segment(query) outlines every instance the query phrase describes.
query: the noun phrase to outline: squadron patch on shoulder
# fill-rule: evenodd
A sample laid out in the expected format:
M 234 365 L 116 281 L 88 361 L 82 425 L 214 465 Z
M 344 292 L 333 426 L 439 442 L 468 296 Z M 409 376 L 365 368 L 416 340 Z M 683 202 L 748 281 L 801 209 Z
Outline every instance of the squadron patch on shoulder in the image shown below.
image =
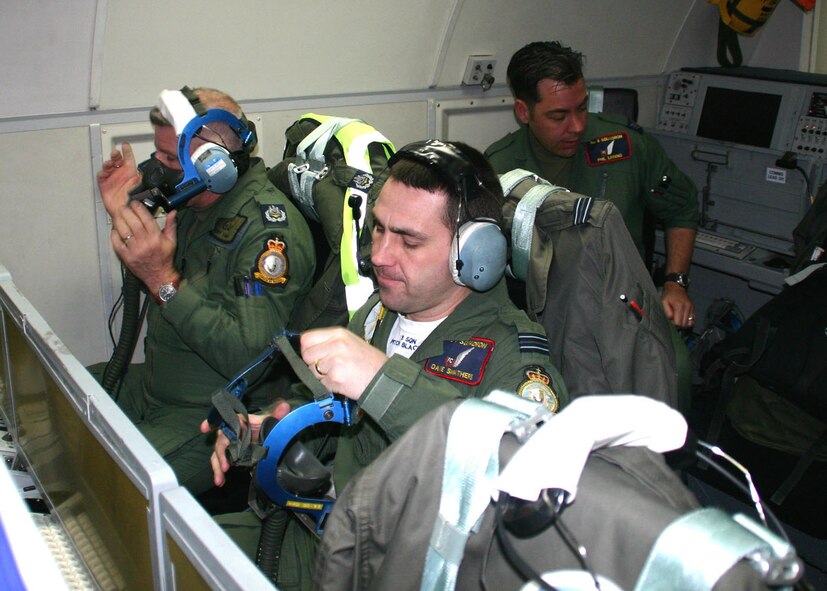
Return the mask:
M 259 205 L 261 212 L 263 221 L 266 226 L 288 226 L 288 218 L 285 206 L 281 204 L 268 204 L 266 205 Z
M 242 229 L 246 227 L 247 223 L 247 217 L 239 215 L 232 218 L 221 218 L 217 219 L 214 227 L 210 233 L 211 237 L 224 244 L 231 244 L 240 236 Z
M 532 401 L 540 403 L 551 412 L 556 412 L 559 408 L 559 399 L 552 379 L 550 375 L 544 368 L 537 366 L 531 366 L 524 369 L 525 380 L 517 386 L 517 394 L 522 397 Z
M 429 358 L 425 361 L 424 368 L 427 373 L 447 379 L 474 386 L 479 384 L 483 377 L 486 366 L 494 349 L 494 341 L 489 339 L 474 337 L 467 340 L 459 341 L 443 341 L 443 355 Z
M 267 241 L 264 250 L 259 255 L 257 261 L 257 269 L 253 274 L 254 278 L 265 283 L 272 285 L 282 285 L 287 283 L 288 279 L 288 260 L 285 252 L 287 247 L 286 243 L 281 240 L 277 235 L 275 235 Z
M 588 142 L 585 147 L 587 163 L 591 166 L 597 166 L 631 158 L 632 153 L 630 140 L 627 132 L 619 132 L 598 137 Z

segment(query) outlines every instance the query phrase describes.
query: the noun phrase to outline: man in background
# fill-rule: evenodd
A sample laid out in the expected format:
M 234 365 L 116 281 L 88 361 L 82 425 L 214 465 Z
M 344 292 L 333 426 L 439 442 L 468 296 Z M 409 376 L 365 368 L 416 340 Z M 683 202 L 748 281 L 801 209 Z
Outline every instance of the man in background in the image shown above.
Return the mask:
M 589 94 L 583 77 L 583 54 L 556 42 L 532 42 L 515 53 L 508 66 L 508 81 L 514 97 L 514 113 L 524 125 L 488 147 L 485 153 L 497 172 L 504 173 L 516 168 L 526 169 L 555 184 L 584 195 L 615 202 L 642 257 L 644 253 L 644 211 L 648 209 L 665 228 L 666 250 L 665 280 L 661 299 L 667 316 L 676 328 L 691 328 L 695 322 L 695 307 L 688 294 L 689 271 L 699 215 L 694 184 L 669 159 L 655 138 L 645 134 L 636 123 L 603 114 L 588 112 Z

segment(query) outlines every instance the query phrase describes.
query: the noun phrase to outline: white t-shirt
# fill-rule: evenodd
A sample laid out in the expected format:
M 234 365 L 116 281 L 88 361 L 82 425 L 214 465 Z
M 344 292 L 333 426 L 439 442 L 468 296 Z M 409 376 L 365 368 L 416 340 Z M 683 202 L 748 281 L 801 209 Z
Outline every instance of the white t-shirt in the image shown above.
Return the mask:
M 386 346 L 386 354 L 390 357 L 396 353 L 409 359 L 419 346 L 444 319 L 443 318 L 432 321 L 423 322 L 411 320 L 404 316 L 399 314 L 391 330 L 389 338 Z

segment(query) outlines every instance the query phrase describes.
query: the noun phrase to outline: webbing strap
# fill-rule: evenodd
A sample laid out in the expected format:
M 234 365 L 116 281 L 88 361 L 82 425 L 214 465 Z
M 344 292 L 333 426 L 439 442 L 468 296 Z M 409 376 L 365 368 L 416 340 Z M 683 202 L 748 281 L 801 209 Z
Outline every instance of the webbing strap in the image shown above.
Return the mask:
M 230 444 L 227 449 L 232 464 L 253 467 L 266 456 L 266 450 L 259 444 L 251 443 L 251 429 L 242 429 L 240 416 L 248 423 L 248 412 L 241 400 L 226 389 L 222 389 L 212 396 L 211 402 L 225 424 L 235 437 L 230 437 Z M 283 357 L 289 364 L 301 381 L 306 385 L 313 395 L 316 401 L 324 400 L 330 397 L 330 393 L 313 374 L 293 348 L 287 336 L 283 334 L 276 337 L 274 341 Z
M 505 196 L 508 197 L 515 188 L 526 179 L 530 179 L 539 184 L 549 184 L 548 182 L 531 172 L 523 169 L 514 169 L 499 176 L 501 187 Z
M 774 493 L 771 497 L 771 501 L 777 505 L 781 505 L 795 486 L 799 483 L 805 472 L 827 446 L 827 429 L 820 434 L 820 435 L 801 457 L 790 474 Z
M 540 184 L 531 187 L 516 205 L 511 233 L 512 245 L 512 257 L 511 270 L 515 277 L 523 281 L 527 279 L 528 266 L 531 256 L 531 249 L 532 237 L 537 210 L 541 207 L 547 197 L 558 192 L 567 192 L 568 190 L 555 185 Z
M 313 188 L 316 182 L 325 177 L 329 173 L 324 156 L 324 151 L 331 136 L 342 126 L 357 120 L 338 117 L 310 114 L 302 117 L 318 120 L 320 124 L 303 139 L 297 146 L 295 162 L 288 164 L 288 179 L 292 193 L 302 206 L 305 212 L 311 212 L 311 216 L 318 220 L 318 215 L 313 204 Z
M 248 415 L 246 407 L 238 398 L 226 390 L 222 389 L 212 396 L 211 402 L 224 422 L 236 437 L 231 439 L 227 450 L 231 463 L 235 465 L 252 467 L 264 456 L 264 451 L 260 446 L 251 444 L 251 429 L 241 429 L 240 414 L 247 423 Z M 237 435 L 242 433 L 241 438 Z
M 638 580 L 634 591 L 669 591 L 675 589 L 690 591 L 710 590 L 725 573 L 740 560 L 747 558 L 756 566 L 770 563 L 777 557 L 787 559 L 794 554 L 789 546 L 772 533 L 742 515 L 733 517 L 717 508 L 703 508 L 682 516 L 665 528 L 656 541 Z
M 313 395 L 316 401 L 323 400 L 329 397 L 330 393 L 313 374 L 308 367 L 294 349 L 285 335 L 280 335 L 274 340 L 284 358 L 295 372 L 297 377 L 307 386 Z
M 517 405 L 514 409 L 500 404 L 510 401 L 503 396 L 495 403 L 479 399 L 468 399 L 459 405 L 452 416 L 447 437 L 439 514 L 433 529 L 426 558 L 421 587 L 422 591 L 451 590 L 455 588 L 457 575 L 469 534 L 490 502 L 493 488 L 499 473 L 499 445 L 503 433 L 515 419 L 523 419 L 527 414 L 519 409 L 520 399 L 512 395 Z

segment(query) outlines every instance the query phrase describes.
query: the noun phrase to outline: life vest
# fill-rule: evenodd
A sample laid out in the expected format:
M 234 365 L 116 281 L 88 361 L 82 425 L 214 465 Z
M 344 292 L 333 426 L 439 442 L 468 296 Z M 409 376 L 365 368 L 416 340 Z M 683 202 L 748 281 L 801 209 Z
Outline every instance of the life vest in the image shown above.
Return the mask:
M 737 33 L 746 36 L 752 36 L 765 24 L 781 0 L 708 0 L 709 3 L 718 5 L 722 23 Z
M 707 0 L 711 4 L 717 4 L 720 12 L 718 35 L 717 58 L 720 65 L 728 67 L 737 67 L 742 65 L 743 58 L 737 35 L 752 36 L 765 24 L 781 0 Z
M 372 279 L 359 272 L 360 244 L 368 209 L 368 195 L 376 177 L 387 165 L 388 160 L 395 150 L 393 144 L 377 130 L 362 120 L 308 113 L 302 116 L 285 131 L 286 143 L 283 161 L 271 169 L 268 176 L 273 183 L 292 198 L 314 229 L 320 229 L 324 239 L 316 241 L 318 259 L 323 266 L 309 297 L 291 321 L 291 329 L 304 330 L 311 327 L 345 323 L 374 290 Z

